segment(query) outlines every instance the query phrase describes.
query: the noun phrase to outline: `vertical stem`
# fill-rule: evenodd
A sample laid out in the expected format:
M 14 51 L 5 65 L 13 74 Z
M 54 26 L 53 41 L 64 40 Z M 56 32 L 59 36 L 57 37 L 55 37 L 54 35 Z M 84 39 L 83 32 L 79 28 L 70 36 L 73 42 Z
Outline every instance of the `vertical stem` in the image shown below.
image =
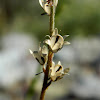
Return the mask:
M 44 78 L 42 89 L 40 97 L 40 100 L 44 100 L 45 93 L 47 88 L 48 88 L 49 85 L 50 87 L 51 82 L 52 81 L 48 82 L 49 74 L 49 70 L 52 65 L 53 54 L 49 49 L 48 58 L 48 59 L 45 73 Z M 52 4 L 54 4 L 54 0 L 51 0 L 51 4 L 49 5 L 51 5 L 51 9 L 50 20 L 50 35 L 51 37 L 54 30 L 55 24 L 55 19 L 54 21 L 55 17 L 55 6 Z
M 52 62 L 53 54 L 50 50 L 49 52 L 48 56 L 48 60 L 45 73 L 44 78 L 42 89 L 40 97 L 40 100 L 44 100 L 45 93 L 47 88 L 48 88 L 49 85 L 50 87 L 51 82 L 52 81 L 48 82 L 48 76 L 49 78 L 48 74 L 49 76 L 49 70 L 52 65 Z
M 51 8 L 50 21 L 50 35 L 52 36 L 53 31 L 55 26 L 55 6 L 53 5 L 51 3 Z M 52 0 L 52 2 L 54 5 L 54 0 Z
M 42 91 L 41 91 L 40 100 L 44 100 L 45 92 L 46 92 L 46 89 L 44 87 L 42 87 Z M 44 84 L 44 83 L 43 83 Z M 43 86 L 44 86 L 44 85 Z

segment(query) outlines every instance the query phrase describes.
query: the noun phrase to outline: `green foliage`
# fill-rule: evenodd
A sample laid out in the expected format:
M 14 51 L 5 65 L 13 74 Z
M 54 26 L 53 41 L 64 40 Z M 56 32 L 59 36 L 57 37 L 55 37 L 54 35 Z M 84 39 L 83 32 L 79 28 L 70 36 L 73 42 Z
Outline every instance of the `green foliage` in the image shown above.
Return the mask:
M 57 26 L 60 30 L 64 30 L 61 33 L 66 33 L 72 36 L 79 35 L 85 36 L 90 35 L 95 35 L 99 34 L 100 30 L 100 8 L 99 10 L 100 5 L 100 1 L 98 0 L 62 0 L 64 1 L 60 0 L 59 1 L 56 11 L 56 28 Z M 37 0 L 21 0 L 23 1 L 18 0 L 15 2 L 12 1 L 14 0 L 9 0 L 9 3 L 8 0 L 4 0 L 4 1 L 0 3 L 1 11 L 0 16 L 0 20 L 2 20 L 0 24 L 0 33 L 4 30 L 9 28 L 12 30 L 21 31 L 25 31 L 29 32 L 38 37 L 40 38 L 38 39 L 42 39 L 44 35 L 49 34 L 48 31 L 49 23 L 48 20 L 47 22 L 48 18 L 45 14 L 45 16 L 41 16 L 41 13 L 45 12 L 43 11 L 39 5 Z M 63 35 L 65 34 L 61 34 Z
M 95 35 L 99 33 L 100 31 L 100 11 L 99 7 L 100 5 L 100 1 L 98 0 L 74 0 L 76 1 L 72 0 L 66 0 L 65 3 L 61 4 L 63 5 L 62 12 L 61 10 L 59 16 L 57 16 L 56 21 L 57 23 L 55 24 L 59 27 L 63 27 L 60 29 L 63 30 L 68 33 L 72 35 L 70 36 L 75 35 L 93 35 L 91 34 Z M 60 7 L 59 5 L 58 7 Z

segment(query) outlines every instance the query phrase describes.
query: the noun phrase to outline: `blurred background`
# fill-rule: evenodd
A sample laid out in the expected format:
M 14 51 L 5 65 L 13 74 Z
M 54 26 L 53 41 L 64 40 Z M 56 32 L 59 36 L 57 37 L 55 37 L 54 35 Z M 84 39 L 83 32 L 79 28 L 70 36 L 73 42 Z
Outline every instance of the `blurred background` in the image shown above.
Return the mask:
M 53 82 L 49 88 L 46 93 L 45 100 L 100 100 L 100 0 L 59 0 L 59 2 L 56 11 L 56 24 L 55 26 L 59 29 L 59 33 L 62 35 L 68 34 L 71 36 L 67 38 L 72 44 L 68 46 L 64 46 L 64 48 L 55 55 L 54 60 L 56 63 L 60 60 L 64 67 L 70 67 L 69 75 L 64 76 L 64 78 L 56 82 Z M 38 0 L 0 0 L 0 100 L 39 100 L 39 98 L 42 86 L 43 78 L 43 74 L 36 76 L 34 75 L 42 70 L 42 68 L 32 56 L 27 49 L 32 49 L 33 51 L 38 49 L 39 42 L 43 42 L 45 35 L 49 34 L 49 17 L 45 15 L 46 16 L 40 16 L 44 11 L 40 6 Z

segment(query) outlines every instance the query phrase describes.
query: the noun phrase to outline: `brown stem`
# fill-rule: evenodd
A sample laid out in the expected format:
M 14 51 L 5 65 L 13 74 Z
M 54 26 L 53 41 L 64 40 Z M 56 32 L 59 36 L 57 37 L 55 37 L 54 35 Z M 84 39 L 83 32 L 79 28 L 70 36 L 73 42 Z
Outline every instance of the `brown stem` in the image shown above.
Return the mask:
M 44 100 L 45 93 L 47 88 L 49 87 L 47 86 L 51 86 L 49 85 L 53 82 L 52 81 L 48 82 L 49 76 L 49 70 L 52 65 L 53 54 L 49 49 L 48 58 L 45 74 L 44 77 L 43 85 L 40 97 L 40 100 Z M 51 4 L 51 8 L 50 21 L 50 35 L 51 37 L 54 30 L 55 24 L 55 19 L 54 21 L 55 15 L 55 6 L 53 5 L 52 4 L 55 4 L 53 3 L 54 1 L 55 0 L 50 0 L 53 2 Z
M 41 93 L 40 100 L 44 100 L 44 98 L 46 90 L 43 86 Z
M 49 50 L 48 59 L 47 65 L 46 69 L 44 79 L 43 85 L 40 97 L 40 100 L 44 100 L 45 93 L 47 88 L 48 88 L 49 85 L 50 87 L 51 82 L 52 81 L 48 82 L 49 74 L 49 70 L 52 65 L 52 63 L 53 53 L 50 51 Z

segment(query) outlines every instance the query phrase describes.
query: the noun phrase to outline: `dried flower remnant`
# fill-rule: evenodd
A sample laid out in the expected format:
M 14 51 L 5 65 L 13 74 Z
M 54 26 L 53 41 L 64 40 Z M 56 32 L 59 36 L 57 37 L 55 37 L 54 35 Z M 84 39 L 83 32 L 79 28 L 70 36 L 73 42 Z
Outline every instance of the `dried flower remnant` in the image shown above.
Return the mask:
M 46 64 L 47 61 L 48 49 L 44 44 L 43 47 L 39 46 L 39 51 L 35 51 L 29 50 L 30 52 L 38 62 L 42 65 Z
M 65 68 L 63 71 L 63 65 L 62 67 L 60 60 L 56 66 L 54 62 L 52 62 L 52 67 L 50 69 L 50 78 L 52 81 L 56 81 L 62 78 L 63 78 L 63 77 L 66 73 L 67 75 L 70 69 L 69 68 Z
M 65 41 L 65 38 L 69 36 L 70 35 L 65 35 L 64 37 L 59 34 L 58 33 L 58 29 L 56 27 L 55 29 L 52 36 L 51 37 L 49 36 L 50 39 L 47 39 L 43 42 L 46 43 L 48 45 L 49 45 L 50 48 L 53 53 L 55 53 L 63 47 L 63 45 L 66 45 L 71 44 L 67 41 Z
M 52 0 L 39 0 L 39 2 L 41 6 L 48 15 L 52 14 L 51 13 L 50 9 L 53 3 L 52 4 Z M 55 0 L 54 5 L 57 6 L 58 2 L 58 0 Z

